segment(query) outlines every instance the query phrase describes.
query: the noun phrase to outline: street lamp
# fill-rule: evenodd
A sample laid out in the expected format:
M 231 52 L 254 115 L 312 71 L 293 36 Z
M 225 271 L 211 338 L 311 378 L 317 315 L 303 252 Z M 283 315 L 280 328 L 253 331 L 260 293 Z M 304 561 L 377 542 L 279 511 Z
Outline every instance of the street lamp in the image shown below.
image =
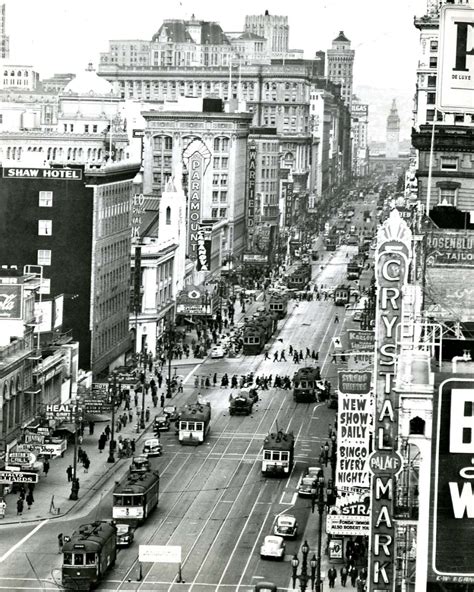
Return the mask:
M 74 501 L 78 500 L 79 484 L 79 480 L 77 477 L 77 463 L 78 441 L 78 433 L 82 422 L 82 418 L 79 414 L 78 406 L 76 401 L 74 412 L 74 423 L 75 427 L 74 442 L 73 465 L 73 474 L 72 478 L 71 491 L 69 499 Z
M 114 453 L 115 447 L 115 442 L 114 438 L 115 432 L 115 407 L 117 388 L 117 373 L 118 372 L 114 371 L 109 379 L 109 383 L 111 387 L 112 417 L 111 424 L 111 438 L 109 446 L 109 455 L 107 459 L 107 463 L 114 463 L 115 461 Z
M 310 590 L 313 590 L 314 586 L 317 561 L 315 555 L 312 556 L 309 562 L 311 573 L 308 575 L 308 562 L 309 546 L 306 539 L 301 549 L 302 553 L 302 565 L 299 574 L 297 571 L 299 564 L 299 560 L 296 553 L 291 560 L 292 570 L 293 570 L 292 575 L 293 588 L 295 588 L 297 578 L 300 584 L 300 592 L 306 592 L 308 581 L 312 582 Z

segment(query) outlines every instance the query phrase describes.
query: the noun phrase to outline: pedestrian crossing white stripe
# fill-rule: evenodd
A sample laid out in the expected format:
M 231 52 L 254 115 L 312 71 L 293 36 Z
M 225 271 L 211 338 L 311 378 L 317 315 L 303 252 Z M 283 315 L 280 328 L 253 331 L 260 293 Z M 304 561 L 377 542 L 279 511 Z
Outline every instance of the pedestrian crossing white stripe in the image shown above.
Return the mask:
M 19 541 L 4 554 L 0 559 L 0 563 L 4 562 L 7 558 L 21 546 L 42 527 L 50 521 L 47 519 L 38 524 L 35 528 Z

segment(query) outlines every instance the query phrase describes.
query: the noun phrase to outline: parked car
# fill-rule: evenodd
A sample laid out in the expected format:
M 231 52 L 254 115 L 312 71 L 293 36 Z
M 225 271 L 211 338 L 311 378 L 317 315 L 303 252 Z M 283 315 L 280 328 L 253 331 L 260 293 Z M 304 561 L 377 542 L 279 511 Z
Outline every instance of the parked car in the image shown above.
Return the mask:
M 116 523 L 117 533 L 117 547 L 128 547 L 133 543 L 134 539 L 134 532 L 131 526 L 128 524 Z
M 211 358 L 223 358 L 224 356 L 224 348 L 220 345 L 216 345 L 218 346 L 214 346 L 211 350 Z
M 285 544 L 284 540 L 281 536 L 270 535 L 266 536 L 262 545 L 261 544 L 260 553 L 261 558 L 272 558 L 276 559 L 283 560 L 285 553 Z
M 294 538 L 297 536 L 298 528 L 298 524 L 296 519 L 294 516 L 290 515 L 283 514 L 283 515 L 278 516 L 273 531 L 274 535 L 279 536 L 285 538 Z
M 305 471 L 304 476 L 313 478 L 314 479 L 319 479 L 319 477 L 323 475 L 323 470 L 321 466 L 309 466 L 311 467 L 307 467 Z
M 300 480 L 298 487 L 298 495 L 302 497 L 315 495 L 316 491 L 316 480 L 312 477 L 307 476 L 303 475 Z
M 147 457 L 160 456 L 162 453 L 162 447 L 159 439 L 157 438 L 146 439 L 143 446 L 143 455 L 146 455 Z
M 169 417 L 170 422 L 176 421 L 178 419 L 179 415 L 176 406 L 168 405 L 170 406 L 165 406 L 163 410 L 163 413 Z

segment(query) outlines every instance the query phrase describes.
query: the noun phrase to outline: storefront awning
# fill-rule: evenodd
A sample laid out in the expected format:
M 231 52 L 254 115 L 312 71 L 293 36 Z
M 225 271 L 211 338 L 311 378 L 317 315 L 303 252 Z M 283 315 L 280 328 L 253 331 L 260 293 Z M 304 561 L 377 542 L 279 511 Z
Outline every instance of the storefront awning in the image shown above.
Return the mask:
M 73 434 L 75 433 L 77 428 L 76 427 L 73 423 L 70 423 L 66 422 L 55 428 L 54 432 L 61 432 L 59 431 L 68 432 Z
M 111 417 L 109 415 L 101 414 L 84 413 L 84 421 L 87 422 L 92 422 L 96 423 L 105 422 L 109 422 L 111 421 Z

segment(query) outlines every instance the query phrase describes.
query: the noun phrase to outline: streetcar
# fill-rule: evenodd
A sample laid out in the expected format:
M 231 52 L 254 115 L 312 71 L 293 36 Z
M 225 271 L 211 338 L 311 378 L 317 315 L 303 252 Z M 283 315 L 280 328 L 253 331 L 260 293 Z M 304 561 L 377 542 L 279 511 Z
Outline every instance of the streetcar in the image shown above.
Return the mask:
M 302 402 L 306 403 L 317 402 L 319 390 L 317 384 L 320 379 L 320 370 L 314 367 L 304 367 L 299 369 L 294 375 L 293 380 L 293 398 L 295 402 Z
M 242 338 L 243 342 L 243 351 L 244 355 L 256 355 L 261 353 L 267 340 L 267 334 L 265 328 L 256 323 L 245 325 Z
M 340 285 L 335 289 L 334 294 L 334 301 L 336 306 L 344 306 L 349 303 L 350 297 L 350 287 L 345 285 Z
M 288 288 L 292 289 L 303 290 L 311 279 L 311 265 L 308 263 L 304 263 L 292 271 L 289 276 L 287 280 L 287 284 Z
M 337 245 L 338 247 L 338 242 L 337 238 L 333 237 L 328 237 L 325 242 L 325 245 L 326 251 L 336 251 Z
M 287 308 L 288 300 L 285 294 L 278 293 L 273 293 L 269 296 L 268 307 L 269 311 L 276 314 L 277 318 L 281 320 L 286 316 L 287 312 Z
M 263 444 L 262 459 L 262 474 L 269 476 L 289 477 L 293 466 L 295 438 L 292 432 L 284 432 L 279 430 L 275 433 L 269 433 L 265 439 Z
M 347 268 L 347 272 L 346 276 L 348 280 L 350 280 L 359 279 L 361 271 L 361 269 L 359 261 L 355 259 L 353 259 L 348 263 Z
M 126 474 L 115 486 L 113 492 L 113 497 L 112 518 L 118 522 L 130 524 L 136 526 L 143 523 L 158 504 L 160 479 L 158 471 L 134 471 Z
M 178 438 L 181 444 L 198 445 L 204 442 L 210 429 L 211 411 L 211 407 L 209 402 L 197 402 L 197 403 L 185 405 L 181 410 L 180 417 L 178 421 Z
M 69 537 L 65 535 L 62 550 L 62 587 L 67 590 L 91 590 L 96 587 L 107 571 L 115 563 L 117 551 L 117 528 L 113 523 L 106 521 L 97 521 L 92 523 L 82 525 Z

